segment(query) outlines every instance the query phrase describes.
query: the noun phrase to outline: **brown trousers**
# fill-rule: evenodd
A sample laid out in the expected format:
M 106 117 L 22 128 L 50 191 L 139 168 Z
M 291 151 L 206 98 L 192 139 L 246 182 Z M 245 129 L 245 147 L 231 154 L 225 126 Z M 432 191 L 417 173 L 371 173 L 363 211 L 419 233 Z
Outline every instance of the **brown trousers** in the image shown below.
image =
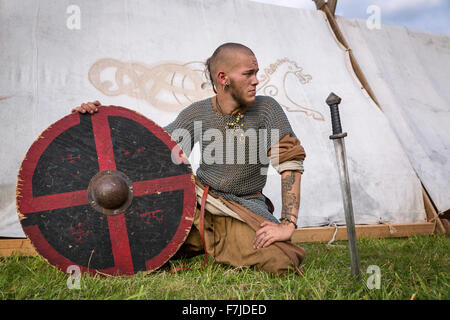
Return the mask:
M 259 229 L 259 224 L 263 219 L 249 211 L 245 214 L 251 214 L 253 219 L 259 220 L 257 224 L 251 223 L 253 228 L 248 224 L 231 217 L 213 215 L 205 210 L 204 227 L 204 237 L 207 254 L 217 262 L 234 266 L 235 267 L 252 266 L 258 269 L 277 275 L 285 274 L 289 270 L 301 271 L 300 265 L 305 253 L 303 249 L 294 245 L 290 241 L 274 243 L 265 248 L 253 249 L 253 242 L 255 235 L 255 230 Z M 204 253 L 200 232 L 200 209 L 197 207 L 194 217 L 192 228 L 186 240 L 173 258 L 185 258 L 190 257 Z

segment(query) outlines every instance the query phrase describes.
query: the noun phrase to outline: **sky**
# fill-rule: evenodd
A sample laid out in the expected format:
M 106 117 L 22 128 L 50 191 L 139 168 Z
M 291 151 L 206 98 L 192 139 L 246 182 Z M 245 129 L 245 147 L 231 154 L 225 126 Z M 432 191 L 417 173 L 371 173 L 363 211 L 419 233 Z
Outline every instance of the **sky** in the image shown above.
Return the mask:
M 412 30 L 440 34 L 450 35 L 450 0 L 338 0 L 335 15 L 351 18 L 367 19 L 375 11 L 371 11 L 370 6 L 378 6 L 381 20 L 381 24 L 387 24 L 404 26 Z M 273 4 L 290 7 L 316 10 L 315 3 L 311 0 L 250 0 L 252 1 Z

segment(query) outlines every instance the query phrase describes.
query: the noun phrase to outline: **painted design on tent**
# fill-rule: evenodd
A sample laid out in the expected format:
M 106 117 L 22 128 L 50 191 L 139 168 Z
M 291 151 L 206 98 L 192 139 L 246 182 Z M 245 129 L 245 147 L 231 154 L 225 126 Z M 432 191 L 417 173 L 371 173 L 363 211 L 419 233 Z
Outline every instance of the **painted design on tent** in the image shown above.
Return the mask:
M 127 95 L 134 98 L 144 100 L 150 105 L 167 112 L 178 112 L 188 105 L 196 101 L 204 99 L 214 94 L 211 86 L 205 74 L 205 67 L 203 63 L 194 61 L 186 63 L 170 62 L 163 62 L 150 66 L 137 62 L 124 62 L 110 58 L 97 60 L 91 67 L 88 76 L 93 86 L 107 96 Z M 287 93 L 286 84 L 288 79 L 292 79 L 291 74 L 303 86 L 312 80 L 312 75 L 304 74 L 302 68 L 294 61 L 287 58 L 283 58 L 263 69 L 265 73 L 260 76 L 260 84 L 257 91 L 267 95 L 280 98 L 280 103 L 287 112 L 301 112 L 314 119 L 323 121 L 324 117 L 320 112 L 303 106 L 290 97 Z M 282 90 L 278 90 L 278 84 L 282 85 Z
M 187 105 L 196 101 L 204 99 L 213 94 L 212 89 L 207 80 L 204 74 L 204 65 L 200 62 L 179 63 L 173 62 L 161 63 L 150 66 L 137 62 L 124 62 L 110 58 L 107 58 L 96 61 L 91 67 L 89 71 L 89 80 L 99 91 L 108 96 L 127 95 L 134 98 L 144 100 L 150 105 L 167 112 L 178 112 Z
M 8 99 L 12 97 L 13 96 L 7 96 L 1 97 L 0 95 L 0 101 Z
M 280 103 L 285 110 L 289 112 L 302 112 L 316 120 L 323 121 L 325 119 L 322 113 L 307 107 L 303 106 L 297 102 L 288 95 L 286 85 L 288 80 L 293 78 L 289 76 L 292 75 L 303 85 L 309 83 L 312 79 L 311 75 L 303 73 L 303 68 L 299 67 L 297 63 L 287 58 L 283 58 L 277 60 L 274 64 L 270 64 L 269 68 L 264 68 L 264 74 L 260 76 L 260 88 L 256 91 L 261 92 L 265 95 L 276 97 L 280 93 L 281 97 L 280 101 L 289 101 L 292 107 L 282 103 Z M 282 88 L 281 94 L 277 86 L 273 83 L 281 84 Z

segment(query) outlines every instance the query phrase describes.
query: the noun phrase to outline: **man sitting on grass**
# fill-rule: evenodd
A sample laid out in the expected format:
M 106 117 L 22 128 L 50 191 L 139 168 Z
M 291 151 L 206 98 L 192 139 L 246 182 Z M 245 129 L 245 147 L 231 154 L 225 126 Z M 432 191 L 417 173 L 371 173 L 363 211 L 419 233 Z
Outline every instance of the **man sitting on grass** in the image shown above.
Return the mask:
M 195 143 L 199 142 L 203 153 L 201 162 L 196 174 L 197 195 L 200 199 L 207 185 L 210 190 L 204 215 L 204 234 L 200 234 L 201 208 L 196 209 L 192 228 L 185 242 L 177 252 L 176 257 L 187 257 L 200 254 L 206 250 L 216 261 L 237 267 L 252 266 L 276 274 L 282 274 L 289 270 L 300 270 L 300 265 L 305 255 L 305 251 L 290 241 L 297 224 L 300 200 L 300 184 L 303 171 L 304 150 L 294 133 L 282 108 L 273 98 L 265 96 L 256 96 L 258 62 L 253 52 L 245 45 L 234 43 L 225 43 L 217 48 L 213 54 L 205 63 L 216 96 L 196 102 L 182 110 L 175 120 L 165 128 L 179 144 L 188 157 Z M 280 221 L 273 216 L 273 207 L 269 199 L 262 194 L 267 178 L 267 170 L 269 162 L 281 175 L 282 211 Z M 100 103 L 96 101 L 82 104 L 71 111 L 83 113 L 95 113 Z M 214 137 L 214 141 L 208 144 L 204 137 Z M 201 132 L 202 139 L 195 133 Z M 202 243 L 204 239 L 205 249 Z

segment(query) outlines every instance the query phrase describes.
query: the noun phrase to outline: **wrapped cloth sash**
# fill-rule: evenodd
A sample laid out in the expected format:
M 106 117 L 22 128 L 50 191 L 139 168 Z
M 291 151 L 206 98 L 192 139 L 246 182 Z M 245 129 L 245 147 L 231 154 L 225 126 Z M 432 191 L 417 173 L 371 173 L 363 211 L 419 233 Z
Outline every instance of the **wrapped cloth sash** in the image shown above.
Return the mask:
M 220 197 L 214 197 L 209 193 L 207 196 L 206 201 L 205 210 L 209 212 L 214 215 L 223 216 L 229 216 L 239 220 L 245 222 L 239 215 L 225 205 L 225 204 Z M 200 206 L 204 191 L 203 187 L 196 183 L 196 187 L 197 201 Z
M 304 158 L 305 159 L 306 155 L 305 151 L 300 142 L 298 138 L 290 136 L 291 135 L 287 134 L 280 139 L 279 143 L 273 146 L 268 152 L 268 156 L 272 166 L 281 174 L 284 170 L 291 170 L 298 171 L 302 173 L 304 172 L 303 163 Z

